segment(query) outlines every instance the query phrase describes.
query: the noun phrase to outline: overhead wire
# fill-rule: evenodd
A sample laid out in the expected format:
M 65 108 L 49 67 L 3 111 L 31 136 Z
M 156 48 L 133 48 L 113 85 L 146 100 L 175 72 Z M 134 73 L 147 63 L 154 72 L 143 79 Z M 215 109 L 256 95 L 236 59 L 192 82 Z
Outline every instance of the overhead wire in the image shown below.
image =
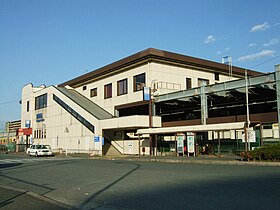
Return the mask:
M 263 62 L 250 67 L 249 68 L 249 69 L 254 68 L 258 66 L 262 65 L 271 61 L 275 59 L 280 57 L 280 55 L 276 56 L 270 59 Z
M 12 101 L 0 102 L 0 105 L 10 104 L 13 103 L 21 101 L 19 100 L 14 100 Z

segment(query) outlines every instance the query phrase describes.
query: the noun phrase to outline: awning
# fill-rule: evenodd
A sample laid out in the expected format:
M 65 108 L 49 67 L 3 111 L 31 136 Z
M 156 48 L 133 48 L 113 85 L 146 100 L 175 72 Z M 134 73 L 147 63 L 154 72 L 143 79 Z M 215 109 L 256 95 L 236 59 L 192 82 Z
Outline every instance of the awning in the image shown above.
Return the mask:
M 138 129 L 136 133 L 137 134 L 139 135 L 144 134 L 161 134 L 170 133 L 189 132 L 193 132 L 212 131 L 222 131 L 235 130 L 244 129 L 245 122 L 235 122 L 233 123 L 224 123 L 216 124 L 200 125 L 186 126 L 166 127 L 156 128 Z

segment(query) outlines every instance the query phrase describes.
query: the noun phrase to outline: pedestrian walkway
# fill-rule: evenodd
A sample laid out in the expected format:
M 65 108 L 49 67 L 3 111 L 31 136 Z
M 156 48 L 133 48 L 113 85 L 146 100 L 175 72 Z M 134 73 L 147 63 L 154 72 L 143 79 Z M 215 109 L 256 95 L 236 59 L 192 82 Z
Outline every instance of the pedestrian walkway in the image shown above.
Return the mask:
M 26 158 L 10 159 L 2 159 L 0 160 L 0 164 L 16 163 L 31 163 L 35 162 L 48 161 L 53 161 L 62 160 L 64 159 L 48 158 L 43 158 L 39 157 L 41 158 Z
M 49 210 L 49 209 L 56 210 L 60 210 L 69 209 L 71 208 L 67 206 L 58 202 L 31 192 L 11 188 L 7 186 L 0 185 L 0 208 L 4 210 L 8 210 L 27 209 L 34 209 Z

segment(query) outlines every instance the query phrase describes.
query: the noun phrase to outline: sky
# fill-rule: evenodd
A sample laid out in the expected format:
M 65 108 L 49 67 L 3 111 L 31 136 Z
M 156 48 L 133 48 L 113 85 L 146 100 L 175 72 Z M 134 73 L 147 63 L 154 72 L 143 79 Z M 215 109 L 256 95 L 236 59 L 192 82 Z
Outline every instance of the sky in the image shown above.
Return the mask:
M 59 84 L 133 54 L 151 47 L 217 62 L 221 62 L 222 56 L 231 56 L 233 65 L 263 72 L 273 72 L 275 64 L 280 64 L 280 0 L 236 0 L 232 1 L 222 0 L 86 0 L 0 0 L 0 129 L 6 121 L 19 120 L 21 110 L 20 101 L 22 87 L 30 82 L 36 87 L 44 83 L 46 86 Z

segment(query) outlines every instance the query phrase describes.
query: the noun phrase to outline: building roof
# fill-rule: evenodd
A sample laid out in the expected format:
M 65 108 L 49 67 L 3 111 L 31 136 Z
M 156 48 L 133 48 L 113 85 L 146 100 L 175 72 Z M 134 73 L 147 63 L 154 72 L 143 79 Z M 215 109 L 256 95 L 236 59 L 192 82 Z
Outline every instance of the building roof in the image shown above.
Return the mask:
M 62 87 L 68 85 L 72 87 L 78 87 L 86 84 L 91 82 L 91 81 L 100 79 L 108 76 L 113 75 L 130 67 L 140 65 L 146 62 L 150 61 L 166 63 L 183 66 L 189 66 L 198 69 L 205 69 L 209 71 L 218 72 L 222 74 L 228 74 L 229 69 L 228 65 L 198 58 L 188 56 L 171 52 L 156 49 L 152 48 L 147 48 L 149 49 L 144 50 L 122 59 L 100 68 L 65 82 L 59 85 Z M 244 77 L 245 69 L 238 67 L 232 66 L 232 72 L 233 76 Z M 260 75 L 263 73 L 255 71 L 247 70 L 248 76 L 255 76 Z

